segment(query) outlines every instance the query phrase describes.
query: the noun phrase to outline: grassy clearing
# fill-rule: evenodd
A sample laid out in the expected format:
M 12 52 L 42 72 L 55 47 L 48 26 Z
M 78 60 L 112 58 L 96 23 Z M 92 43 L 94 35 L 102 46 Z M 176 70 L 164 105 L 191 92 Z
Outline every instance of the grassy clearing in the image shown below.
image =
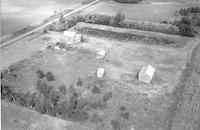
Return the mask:
M 173 98 L 174 102 L 168 109 L 168 117 L 165 121 L 165 122 L 169 122 L 163 127 L 167 130 L 169 129 L 176 130 L 186 130 L 191 129 L 196 130 L 200 129 L 200 124 L 199 126 L 200 120 L 200 101 L 199 93 L 200 91 L 200 67 L 199 69 L 200 63 L 200 52 L 199 54 L 200 48 L 200 43 L 194 50 L 192 54 L 191 58 L 188 64 L 187 63 L 187 67 L 183 73 L 181 81 L 179 86 L 174 93 Z
M 196 6 L 196 4 L 192 3 L 173 4 L 159 5 L 145 4 L 122 4 L 114 2 L 106 2 L 104 5 L 96 9 L 95 9 L 91 12 L 86 12 L 88 13 L 101 14 L 113 16 L 117 13 L 115 12 L 122 12 L 126 17 L 128 19 L 139 21 L 148 21 L 159 22 L 167 20 L 175 20 L 181 18 L 174 15 L 176 11 L 180 9 L 194 6 Z
M 66 48 L 66 51 L 50 49 L 38 52 L 29 58 L 19 62 L 9 67 L 8 71 L 3 73 L 1 78 L 2 84 L 2 99 L 8 101 L 30 108 L 44 114 L 58 117 L 63 119 L 77 121 L 88 127 L 93 127 L 100 130 L 121 129 L 130 129 L 131 125 L 134 125 L 135 129 L 150 130 L 154 130 L 162 127 L 161 120 L 161 114 L 171 102 L 167 97 L 162 97 L 166 93 L 170 93 L 168 89 L 173 89 L 178 80 L 179 75 L 181 68 L 185 61 L 185 52 L 182 52 L 178 49 L 168 48 L 157 46 L 151 46 L 134 42 L 135 41 L 128 42 L 90 37 L 86 36 L 86 42 L 70 48 Z M 141 83 L 137 80 L 136 76 L 141 67 L 149 63 L 156 67 L 157 71 L 151 85 Z M 105 59 L 97 60 L 95 56 L 98 48 L 103 48 L 107 51 Z M 106 71 L 105 76 L 102 80 L 95 77 L 96 70 L 100 67 L 104 67 Z

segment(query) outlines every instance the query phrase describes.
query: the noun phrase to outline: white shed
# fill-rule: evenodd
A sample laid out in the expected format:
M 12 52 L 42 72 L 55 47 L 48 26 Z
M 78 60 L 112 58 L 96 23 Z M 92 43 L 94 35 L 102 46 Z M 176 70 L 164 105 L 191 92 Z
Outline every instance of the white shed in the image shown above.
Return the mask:
M 106 52 L 102 49 L 100 49 L 96 54 L 96 58 L 99 59 L 101 59 L 105 57 Z
M 97 77 L 102 78 L 104 75 L 104 68 L 99 68 L 97 72 Z
M 64 34 L 65 39 L 71 42 L 76 42 L 74 43 L 82 42 L 83 41 L 83 37 L 82 34 L 78 34 L 77 32 L 71 31 L 64 31 L 63 36 Z
M 138 80 L 142 82 L 147 83 L 149 84 L 152 80 L 155 72 L 155 68 L 153 66 L 149 65 L 145 66 L 144 66 L 139 73 L 138 78 Z

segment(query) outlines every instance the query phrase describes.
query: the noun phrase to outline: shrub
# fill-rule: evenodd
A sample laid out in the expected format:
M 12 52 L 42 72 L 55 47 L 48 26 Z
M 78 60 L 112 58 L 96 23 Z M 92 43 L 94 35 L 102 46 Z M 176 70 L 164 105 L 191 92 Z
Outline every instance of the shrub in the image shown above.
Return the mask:
M 53 91 L 52 91 L 49 96 L 50 102 L 52 104 L 54 105 L 52 106 L 57 106 L 57 104 L 60 98 L 60 96 L 59 92 Z
M 44 98 L 47 98 L 50 93 L 52 89 L 52 86 L 49 85 L 45 82 L 41 80 L 38 80 L 36 89 L 42 94 L 43 94 Z
M 38 78 L 42 79 L 41 78 L 45 77 L 45 75 L 42 70 L 40 70 L 38 69 L 36 73 L 38 77 Z
M 106 93 L 103 98 L 103 101 L 106 102 L 110 99 L 112 98 L 112 92 L 108 92 L 110 93 Z
M 125 119 L 128 119 L 129 117 L 129 112 L 123 112 L 125 113 L 121 113 L 120 116 Z
M 9 86 L 3 86 L 1 83 L 1 99 L 7 100 L 13 102 L 11 101 L 15 101 L 14 95 L 14 91 L 12 89 L 11 90 Z
M 116 120 L 112 120 L 111 123 L 112 126 L 114 130 L 120 130 L 120 122 Z
M 74 112 L 75 113 L 71 115 L 71 119 L 75 120 L 73 121 L 78 121 L 83 122 L 88 120 L 89 118 L 89 114 L 85 111 L 87 110 L 81 109 L 79 110 L 77 110 Z
M 200 26 L 200 15 L 195 15 L 191 18 L 192 20 L 192 24 L 195 26 Z
M 124 106 L 121 106 L 120 109 L 122 111 L 126 111 L 128 109 Z
M 96 123 L 94 124 L 98 124 L 98 123 L 103 121 L 103 118 L 97 114 L 95 113 L 93 114 L 92 114 L 91 118 L 91 122 Z
M 67 93 L 66 86 L 65 85 L 61 85 L 59 88 L 59 92 L 63 94 L 64 95 L 68 94 Z
M 96 84 L 92 89 L 92 92 L 96 94 L 97 93 L 101 93 L 101 91 L 99 87 L 98 88 Z
M 111 23 L 112 26 L 115 26 L 120 27 L 121 23 L 124 22 L 125 17 L 124 14 L 123 14 L 120 12 L 118 12 L 114 17 L 112 22 Z
M 46 77 L 47 81 L 54 81 L 55 79 L 53 73 L 52 75 L 52 71 L 51 73 L 50 71 L 46 73 Z
M 4 70 L 2 70 L 1 73 L 1 79 L 2 79 L 8 74 L 8 70 L 6 69 Z
M 49 30 L 52 31 L 63 31 L 67 29 L 68 29 L 68 27 L 67 23 L 61 23 L 55 22 L 49 26 Z
M 43 31 L 44 34 L 47 34 L 48 32 L 45 28 Z
M 78 77 L 77 86 L 82 86 L 83 84 L 83 83 L 80 77 L 79 79 Z

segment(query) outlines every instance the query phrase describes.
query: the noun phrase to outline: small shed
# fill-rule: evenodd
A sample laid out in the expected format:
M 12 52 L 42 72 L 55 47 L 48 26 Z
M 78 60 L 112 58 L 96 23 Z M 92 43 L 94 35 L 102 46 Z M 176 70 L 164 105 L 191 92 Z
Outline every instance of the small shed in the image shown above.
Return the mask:
M 97 71 L 97 77 L 102 78 L 104 75 L 104 70 L 105 72 L 104 68 L 99 68 Z
M 148 66 L 144 66 L 139 73 L 138 78 L 138 80 L 142 82 L 147 83 L 149 84 L 152 80 L 155 72 L 155 68 L 151 65 L 146 65 Z
M 106 52 L 102 49 L 100 50 L 96 53 L 96 57 L 97 59 L 101 59 L 105 57 Z
M 67 40 L 71 42 L 79 43 L 77 42 L 83 42 L 83 38 L 82 34 L 78 34 L 77 32 L 71 31 L 64 31 L 63 35 L 65 38 Z

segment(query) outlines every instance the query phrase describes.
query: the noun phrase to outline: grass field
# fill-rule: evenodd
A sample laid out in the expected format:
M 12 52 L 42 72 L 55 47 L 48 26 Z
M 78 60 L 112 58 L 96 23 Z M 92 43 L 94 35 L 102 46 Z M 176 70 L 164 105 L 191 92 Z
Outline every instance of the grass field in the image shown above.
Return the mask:
M 72 84 L 80 97 L 86 99 L 96 105 L 86 108 L 90 118 L 81 124 L 101 130 L 114 129 L 116 130 L 121 129 L 125 130 L 130 128 L 132 126 L 138 130 L 154 130 L 163 127 L 162 121 L 163 113 L 169 106 L 171 104 L 171 100 L 167 95 L 171 94 L 179 82 L 180 76 L 187 58 L 189 50 L 185 50 L 185 48 L 179 49 L 141 44 L 134 41 L 120 41 L 103 38 L 84 35 L 85 42 L 65 49 L 68 51 L 56 50 L 47 50 L 41 51 L 33 55 L 29 58 L 23 60 L 12 65 L 12 71 L 2 78 L 2 85 L 10 86 L 15 92 L 22 93 L 37 93 L 37 87 L 38 77 L 36 73 L 38 69 L 42 70 L 45 73 L 49 71 L 55 76 L 54 81 L 45 81 L 52 86 L 54 91 L 58 91 L 59 87 L 64 84 L 68 89 L 71 83 Z M 152 64 L 156 69 L 155 77 L 150 85 L 139 82 L 136 77 L 141 67 L 148 64 Z M 95 73 L 99 67 L 105 67 L 105 77 L 101 79 L 96 78 Z M 99 48 L 107 51 L 105 59 L 96 59 L 95 55 Z M 50 34 L 52 40 L 61 34 Z M 78 87 L 77 82 L 80 77 L 82 85 Z M 104 105 L 102 104 L 101 100 L 106 101 Z M 108 97 L 104 96 L 111 92 Z
M 54 118 L 50 116 L 46 115 L 42 115 L 34 111 L 20 106 L 3 101 L 1 103 L 1 112 L 2 110 L 1 116 L 3 117 L 1 121 L 2 124 L 1 127 L 2 130 L 14 130 L 12 129 L 19 130 L 28 130 L 26 129 L 36 130 L 40 129 L 45 130 L 49 129 L 56 130 L 67 130 L 65 129 L 72 130 L 78 130 L 76 129 L 85 130 L 92 130 L 90 129 L 76 124 L 72 122 L 65 121 L 60 119 Z
M 89 9 L 87 13 L 96 13 L 108 15 L 114 15 L 118 12 L 120 12 L 124 13 L 127 19 L 130 19 L 138 21 L 149 21 L 160 22 L 166 20 L 173 20 L 178 18 L 180 17 L 174 16 L 175 12 L 176 11 L 182 8 L 186 8 L 189 7 L 198 5 L 194 3 L 190 3 L 166 4 L 147 4 L 143 3 L 139 4 L 123 4 L 114 2 L 110 1 L 112 2 L 106 2 L 102 5 L 98 7 L 98 5 L 94 10 L 90 12 Z
M 180 81 L 180 86 L 175 92 L 175 104 L 170 107 L 171 108 L 175 108 L 173 112 L 172 110 L 173 115 L 171 118 L 175 117 L 174 118 L 169 124 L 167 127 L 173 130 L 186 130 L 190 129 L 195 130 L 199 130 L 200 128 L 200 98 L 199 94 L 200 90 L 200 52 L 199 54 L 200 48 L 200 43 L 194 50 L 192 54 L 192 56 L 182 77 L 181 83 Z

